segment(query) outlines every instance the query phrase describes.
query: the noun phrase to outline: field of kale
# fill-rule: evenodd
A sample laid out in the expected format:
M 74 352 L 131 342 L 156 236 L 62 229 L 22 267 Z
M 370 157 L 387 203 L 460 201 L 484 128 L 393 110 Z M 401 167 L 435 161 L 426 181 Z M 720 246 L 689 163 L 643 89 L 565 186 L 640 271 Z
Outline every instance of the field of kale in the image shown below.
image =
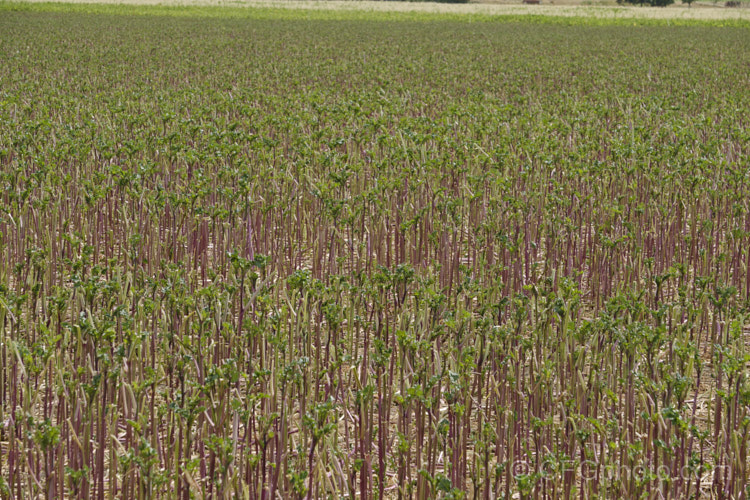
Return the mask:
M 508 21 L 398 20 L 275 18 L 271 11 L 249 10 L 236 18 L 72 12 L 0 6 L 0 498 L 261 498 L 567 498 L 748 498 L 750 478 L 750 30 L 745 26 L 627 26 Z

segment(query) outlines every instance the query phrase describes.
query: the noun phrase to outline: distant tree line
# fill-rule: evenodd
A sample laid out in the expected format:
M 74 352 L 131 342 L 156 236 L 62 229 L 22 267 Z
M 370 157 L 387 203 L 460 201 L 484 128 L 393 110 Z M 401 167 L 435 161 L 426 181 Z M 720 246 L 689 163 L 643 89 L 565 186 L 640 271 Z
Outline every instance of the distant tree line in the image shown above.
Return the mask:
M 617 0 L 617 4 L 631 4 L 651 6 L 660 7 L 665 7 L 674 3 L 674 0 Z M 693 0 L 683 0 L 683 3 L 692 3 Z
M 651 6 L 658 7 L 665 7 L 674 3 L 676 0 L 617 0 L 617 4 L 630 4 Z M 726 7 L 738 7 L 742 6 L 742 0 L 727 0 L 724 5 Z M 681 0 L 682 3 L 690 6 L 696 0 Z M 714 0 L 713 3 L 716 4 L 718 0 Z
M 416 2 L 414 3 L 421 2 L 425 2 L 446 3 L 469 3 L 469 0 L 383 0 L 386 1 L 397 1 Z

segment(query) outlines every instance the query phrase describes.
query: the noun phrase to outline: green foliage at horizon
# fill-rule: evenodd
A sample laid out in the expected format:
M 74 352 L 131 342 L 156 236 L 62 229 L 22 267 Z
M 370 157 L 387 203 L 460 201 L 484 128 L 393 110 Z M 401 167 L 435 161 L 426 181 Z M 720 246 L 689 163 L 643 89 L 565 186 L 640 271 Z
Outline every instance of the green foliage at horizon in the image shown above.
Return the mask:
M 705 19 L 609 17 L 601 16 L 582 7 L 578 16 L 557 16 L 550 14 L 490 14 L 460 13 L 372 11 L 352 9 L 300 9 L 264 7 L 244 7 L 227 5 L 217 6 L 188 6 L 80 3 L 48 2 L 27 2 L 11 0 L 0 0 L 0 11 L 96 14 L 131 16 L 158 16 L 221 19 L 238 19 L 308 21 L 396 21 L 426 23 L 443 22 L 549 24 L 569 26 L 627 26 L 632 27 L 655 26 L 701 26 L 750 28 L 750 20 L 740 19 Z
M 627 4 L 642 5 L 646 5 L 654 7 L 665 7 L 674 3 L 674 0 L 618 0 L 618 4 Z

